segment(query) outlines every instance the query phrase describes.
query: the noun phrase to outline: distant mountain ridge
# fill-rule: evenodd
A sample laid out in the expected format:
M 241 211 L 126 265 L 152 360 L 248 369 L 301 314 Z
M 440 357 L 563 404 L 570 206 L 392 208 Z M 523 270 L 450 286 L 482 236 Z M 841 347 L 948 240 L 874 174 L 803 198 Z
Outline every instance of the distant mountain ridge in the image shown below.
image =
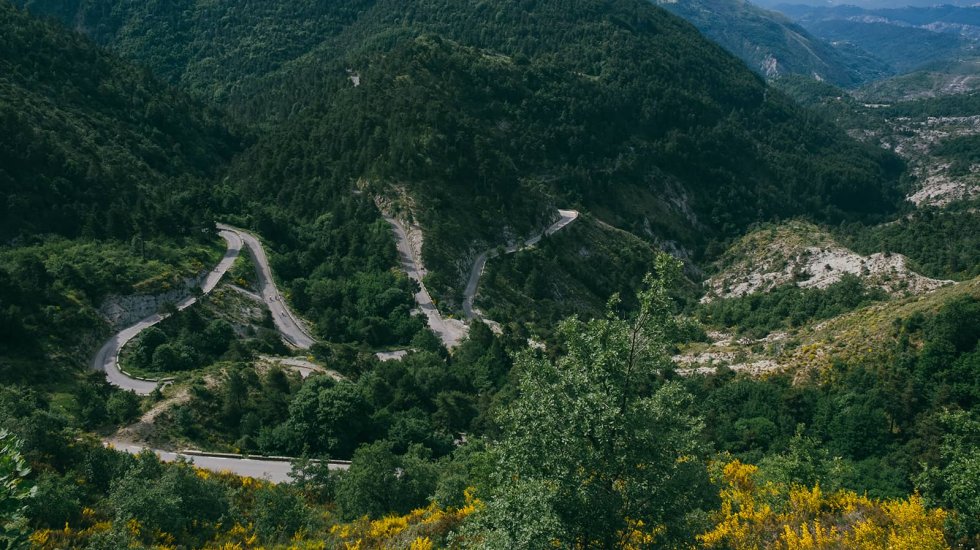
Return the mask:
M 869 9 L 853 6 L 812 6 L 780 4 L 774 7 L 814 34 L 839 46 L 860 48 L 886 63 L 893 74 L 901 74 L 931 63 L 954 61 L 959 58 L 977 55 L 980 36 L 980 7 L 944 6 Z
M 951 34 L 957 34 L 970 39 L 980 38 L 980 6 L 935 5 L 927 7 L 912 7 L 876 9 L 868 9 L 850 5 L 830 7 L 815 7 L 783 4 L 776 6 L 777 10 L 804 24 L 817 21 L 844 20 L 867 23 L 882 23 L 900 27 L 915 28 Z
M 754 3 L 764 7 L 775 8 L 782 6 L 806 6 L 811 7 L 856 6 L 868 9 L 882 9 L 900 7 L 930 7 L 940 5 L 949 5 L 963 7 L 974 6 L 978 3 L 974 0 L 901 0 L 897 2 L 893 0 L 805 0 L 788 1 L 784 0 L 754 0 Z
M 838 49 L 811 34 L 802 27 L 781 14 L 760 8 L 745 0 L 653 0 L 656 4 L 690 21 L 708 37 L 717 42 L 744 61 L 754 70 L 767 78 L 776 78 L 789 74 L 798 74 L 848 87 L 887 74 L 887 66 L 870 57 L 852 50 Z

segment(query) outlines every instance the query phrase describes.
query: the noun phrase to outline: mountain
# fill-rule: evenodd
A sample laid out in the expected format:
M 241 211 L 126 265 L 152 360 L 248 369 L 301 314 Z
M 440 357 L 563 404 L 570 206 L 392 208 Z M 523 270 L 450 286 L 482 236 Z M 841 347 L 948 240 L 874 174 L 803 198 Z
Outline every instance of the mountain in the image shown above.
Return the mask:
M 977 97 L 964 94 L 895 105 L 866 105 L 827 82 L 790 74 L 772 86 L 681 19 L 643 0 L 506 0 L 155 2 L 92 0 L 30 2 L 105 45 L 108 52 L 62 26 L 32 18 L 0 1 L 3 122 L 3 198 L 21 210 L 0 248 L 0 546 L 14 548 L 735 548 L 764 546 L 858 548 L 978 547 L 980 303 L 975 186 Z M 146 397 L 114 386 L 87 366 L 148 321 L 110 335 L 105 304 L 159 320 L 109 356 Z M 472 311 L 474 306 L 501 323 L 470 321 L 467 335 L 448 350 L 432 317 L 453 326 Z M 933 164 L 940 161 L 958 197 L 916 188 L 918 174 Z M 182 277 L 207 276 L 208 292 L 172 308 Z M 470 272 L 481 282 L 460 309 L 460 280 Z M 216 218 L 233 225 L 222 243 L 208 230 Z M 902 206 L 901 193 L 915 192 L 926 200 Z M 285 337 L 284 323 L 305 334 L 302 342 Z M 804 109 L 782 87 L 820 110 Z
M 241 148 L 241 140 L 226 127 L 224 116 L 155 78 L 147 72 L 104 51 L 89 40 L 49 21 L 42 21 L 4 0 L 0 1 L 0 157 L 0 378 L 5 384 L 19 380 L 75 382 L 95 338 L 108 332 L 108 323 L 97 313 L 101 300 L 110 293 L 161 292 L 178 286 L 221 256 L 210 237 L 220 193 L 213 180 Z
M 0 50 L 0 183 L 5 198 L 0 207 L 0 242 L 35 233 L 48 233 L 129 238 L 140 228 L 145 232 L 183 233 L 206 222 L 207 184 L 219 167 L 225 165 L 240 145 L 223 124 L 221 115 L 152 77 L 147 72 L 103 52 L 88 40 L 66 31 L 54 24 L 42 22 L 4 1 L 0 3 L 0 30 L 4 37 Z
M 974 0 L 943 0 L 939 2 L 935 0 L 901 0 L 897 1 L 891 0 L 816 0 L 804 1 L 768 0 L 757 0 L 753 3 L 770 8 L 774 8 L 786 6 L 813 7 L 844 6 L 855 6 L 867 9 L 875 9 L 911 7 L 932 7 L 940 5 L 947 6 L 969 7 L 977 5 Z
M 657 0 L 657 4 L 691 22 L 708 37 L 718 43 L 743 60 L 752 68 L 767 78 L 775 78 L 787 74 L 799 74 L 831 82 L 837 85 L 849 87 L 884 74 L 887 68 L 869 56 L 849 50 L 835 48 L 780 14 L 760 8 L 745 0 Z
M 872 82 L 858 90 L 859 96 L 870 101 L 884 102 L 893 101 L 904 101 L 948 95 L 968 93 L 980 90 L 980 57 L 966 57 L 950 61 L 945 61 L 928 64 L 912 72 Z
M 800 22 L 806 22 L 830 20 L 849 20 L 871 23 L 878 22 L 896 26 L 920 28 L 937 32 L 962 35 L 967 38 L 980 38 L 980 9 L 974 4 L 960 6 L 943 3 L 917 7 L 913 6 L 877 8 L 860 7 L 852 4 L 833 6 L 776 5 L 775 9 Z
M 939 6 L 880 9 L 869 9 L 851 6 L 818 7 L 794 5 L 780 5 L 775 7 L 815 35 L 836 44 L 846 44 L 857 47 L 870 53 L 887 64 L 894 73 L 905 73 L 927 63 L 953 60 L 976 50 L 976 41 L 980 36 L 980 7 Z
M 415 201 L 410 210 L 425 232 L 424 256 L 441 303 L 453 307 L 474 250 L 493 247 L 543 224 L 554 207 L 573 204 L 596 213 L 603 221 L 650 239 L 669 241 L 700 256 L 712 240 L 737 232 L 752 220 L 807 212 L 834 218 L 871 214 L 864 206 L 888 208 L 889 180 L 901 168 L 875 150 L 858 147 L 829 125 L 806 115 L 682 21 L 652 6 L 633 3 L 587 3 L 572 10 L 545 1 L 532 11 L 510 2 L 491 8 L 473 3 L 424 2 L 408 10 L 380 2 L 335 40 L 343 50 L 330 43 L 282 72 L 294 98 L 306 93 L 315 100 L 262 145 L 264 151 L 240 166 L 248 196 L 275 193 L 287 210 L 317 212 L 317 194 L 342 192 L 351 180 L 366 179 L 373 194 L 392 196 L 404 188 Z M 323 72 L 337 56 L 332 79 L 305 85 L 302 80 L 316 67 Z M 321 157 L 290 170 L 291 158 L 312 156 Z M 802 157 L 789 143 L 807 143 L 810 153 Z M 358 87 L 347 78 L 347 68 L 359 75 Z
M 15 0 L 35 14 L 53 17 L 120 55 L 150 68 L 155 75 L 210 103 L 228 106 L 242 102 L 262 88 L 261 79 L 308 52 L 325 40 L 338 33 L 375 2 L 371 0 L 357 0 L 342 3 L 305 0 L 289 2 L 203 3 L 192 0 L 153 0 L 146 2 L 119 2 L 111 0 Z
M 58 16 L 118 52 L 269 127 L 254 150 L 236 162 L 235 177 L 245 197 L 256 198 L 264 220 L 313 219 L 336 197 L 364 181 L 370 193 L 391 199 L 407 194 L 425 236 L 423 254 L 435 294 L 450 310 L 456 307 L 474 254 L 546 225 L 555 207 L 574 205 L 596 212 L 605 222 L 700 256 L 712 241 L 728 238 L 756 220 L 808 213 L 827 220 L 882 213 L 894 203 L 890 185 L 902 168 L 892 158 L 850 141 L 831 125 L 804 113 L 682 20 L 654 6 L 633 0 L 591 1 L 570 7 L 554 0 L 525 4 L 507 1 L 493 7 L 474 1 L 429 0 L 408 5 L 390 0 L 339 5 L 269 2 L 246 12 L 224 4 L 122 3 L 106 0 L 69 5 L 48 0 L 32 0 L 30 10 Z M 225 55 L 235 58 L 218 70 L 207 69 Z M 256 28 L 278 40 L 256 40 Z M 289 232 L 281 222 L 272 234 Z

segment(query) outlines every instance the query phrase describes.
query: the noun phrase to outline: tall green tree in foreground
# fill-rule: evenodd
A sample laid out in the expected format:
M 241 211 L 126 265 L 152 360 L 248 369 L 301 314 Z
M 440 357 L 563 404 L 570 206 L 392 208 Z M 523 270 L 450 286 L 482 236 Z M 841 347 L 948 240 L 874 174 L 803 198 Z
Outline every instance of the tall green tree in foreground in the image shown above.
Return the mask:
M 574 317 L 563 322 L 558 330 L 561 352 L 556 361 L 531 352 L 520 355 L 516 366 L 521 374 L 518 398 L 499 416 L 503 436 L 494 451 L 500 473 L 486 509 L 475 518 L 468 541 L 482 548 L 543 548 L 552 547 L 607 548 L 630 546 L 665 545 L 687 535 L 704 500 L 708 482 L 703 459 L 705 451 L 699 440 L 703 422 L 690 413 L 690 398 L 678 384 L 659 382 L 659 374 L 670 366 L 667 348 L 679 331 L 667 291 L 679 272 L 679 263 L 663 255 L 656 262 L 656 276 L 647 276 L 647 288 L 639 294 L 640 310 L 632 317 L 615 315 L 615 297 L 605 318 L 584 322 Z

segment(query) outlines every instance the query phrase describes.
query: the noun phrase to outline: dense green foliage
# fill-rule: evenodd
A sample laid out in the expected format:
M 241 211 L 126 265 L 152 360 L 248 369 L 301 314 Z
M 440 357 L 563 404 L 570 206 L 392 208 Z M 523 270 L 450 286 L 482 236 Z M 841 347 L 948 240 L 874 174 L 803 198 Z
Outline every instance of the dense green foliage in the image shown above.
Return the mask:
M 861 97 L 876 102 L 889 101 L 975 92 L 980 91 L 980 77 L 977 73 L 980 60 L 976 55 L 967 53 L 953 59 L 927 64 L 912 72 L 895 76 L 870 83 L 858 91 Z
M 290 62 L 304 55 L 351 23 L 372 1 L 319 2 L 311 0 L 280 2 L 251 2 L 246 5 L 231 3 L 201 3 L 190 0 L 138 2 L 120 2 L 113 0 L 15 0 L 33 12 L 54 17 L 87 34 L 96 42 L 113 50 L 120 55 L 151 68 L 155 74 L 207 101 L 218 104 L 240 105 L 275 79 L 269 76 Z
M 931 277 L 965 280 L 980 275 L 980 220 L 975 211 L 977 201 L 967 201 L 941 208 L 922 208 L 890 224 L 874 226 L 848 225 L 840 229 L 837 233 L 849 247 L 863 254 L 878 252 L 892 252 L 904 254 L 911 259 L 916 269 Z
M 923 463 L 937 466 L 947 463 L 941 420 L 947 410 L 963 411 L 976 421 L 980 383 L 977 370 L 980 302 L 968 297 L 945 304 L 935 317 L 917 316 L 895 322 L 894 330 L 899 336 L 890 364 L 840 364 L 802 384 L 793 384 L 791 374 L 758 379 L 723 374 L 713 377 L 691 377 L 685 384 L 701 405 L 709 435 L 718 450 L 728 451 L 748 462 L 764 461 L 785 449 L 798 431 L 816 440 L 810 445 L 842 460 L 835 483 L 876 496 L 909 494 Z M 975 435 L 960 444 L 976 448 Z M 940 493 L 929 496 L 942 500 L 942 486 L 934 486 Z
M 548 336 L 561 319 L 576 314 L 587 319 L 603 314 L 610 298 L 617 293 L 625 299 L 624 308 L 633 309 L 637 304 L 633 301 L 634 289 L 639 287 L 657 255 L 656 249 L 646 242 L 628 233 L 605 226 L 590 216 L 584 216 L 560 232 L 543 240 L 531 249 L 490 259 L 481 278 L 476 305 L 489 319 L 518 320 L 540 336 Z M 680 281 L 674 293 L 691 299 L 697 290 L 685 281 Z
M 256 546 L 284 545 L 304 533 L 340 544 L 330 528 L 338 519 L 403 514 L 434 499 L 458 507 L 471 502 L 468 486 L 486 503 L 459 532 L 477 547 L 612 546 L 639 535 L 642 545 L 685 545 L 708 526 L 707 513 L 718 506 L 706 464 L 714 452 L 759 462 L 771 478 L 892 496 L 920 489 L 929 501 L 953 510 L 950 538 L 974 538 L 979 305 L 970 297 L 946 304 L 939 312 L 896 321 L 893 360 L 879 364 L 843 363 L 810 378 L 719 376 L 676 379 L 667 352 L 684 337 L 669 297 L 678 266 L 663 260 L 651 267 L 649 240 L 702 258 L 755 221 L 801 214 L 825 221 L 869 220 L 895 210 L 901 161 L 871 146 L 858 145 L 820 114 L 804 111 L 678 19 L 640 0 L 418 1 L 211 3 L 34 0 L 32 8 L 61 17 L 122 54 L 254 123 L 256 142 L 225 168 L 238 146 L 217 116 L 84 41 L 0 3 L 4 33 L 2 125 L 11 132 L 0 173 L 8 201 L 0 262 L 0 427 L 16 434 L 38 490 L 22 515 L 47 547 Z M 112 452 L 88 435 L 134 421 L 152 402 L 111 388 L 97 372 L 86 378 L 50 366 L 81 365 L 108 329 L 94 307 L 108 293 L 163 289 L 215 262 L 206 232 L 217 212 L 261 234 L 285 297 L 312 322 L 321 341 L 309 352 L 337 373 L 301 377 L 256 360 L 256 354 L 287 351 L 269 327 L 239 326 L 214 312 L 207 300 L 147 331 L 129 346 L 123 361 L 145 372 L 197 371 L 158 417 L 158 435 L 212 449 L 353 460 L 349 472 L 336 474 L 305 458 L 297 484 L 278 487 Z M 526 332 L 514 322 L 497 336 L 480 322 L 450 355 L 412 313 L 414 284 L 398 270 L 390 229 L 373 202 L 378 194 L 425 227 L 430 283 L 450 309 L 473 255 L 547 225 L 555 206 L 574 206 L 592 213 L 534 250 L 493 260 L 486 287 L 504 317 L 530 316 L 547 337 L 547 348 L 528 351 Z M 851 279 L 825 292 L 781 290 L 768 297 L 708 305 L 706 317 L 758 332 L 826 317 L 878 297 Z M 863 242 L 913 249 L 915 261 L 966 277 L 977 263 L 971 237 L 941 237 L 974 213 L 953 209 L 935 224 L 926 212 L 899 223 L 855 232 Z M 653 266 L 658 274 L 637 297 L 601 308 L 616 291 L 628 296 Z M 411 350 L 402 361 L 380 362 L 371 351 L 397 345 Z M 953 143 L 946 154 L 971 158 L 970 143 Z M 548 330 L 569 309 L 582 315 Z M 233 279 L 249 283 L 247 261 Z
M 554 544 L 561 547 L 622 548 L 637 525 L 664 526 L 659 542 L 671 546 L 692 538 L 697 531 L 698 511 L 708 503 L 708 481 L 702 460 L 706 453 L 699 436 L 704 427 L 680 384 L 659 384 L 657 378 L 670 365 L 667 350 L 677 335 L 668 289 L 679 272 L 679 265 L 663 257 L 657 262 L 658 280 L 648 276 L 646 289 L 639 294 L 637 314 L 623 319 L 611 314 L 585 323 L 574 318 L 560 324 L 558 340 L 564 352 L 555 361 L 528 353 L 518 357 L 518 396 L 498 415 L 501 428 L 500 444 L 493 450 L 499 464 L 489 506 L 474 528 L 486 530 L 473 548 L 539 548 Z
M 195 384 L 190 387 L 190 402 L 174 407 L 160 423 L 171 427 L 175 438 L 187 440 L 205 448 L 253 451 L 259 449 L 255 439 L 262 427 L 275 426 L 288 416 L 288 406 L 292 397 L 301 385 L 297 377 L 279 368 L 272 368 L 260 375 L 255 368 L 245 368 L 243 362 L 229 366 L 217 381 L 210 384 Z
M 318 197 L 307 196 L 302 200 L 323 205 L 307 220 L 296 220 L 282 207 L 257 205 L 254 224 L 271 249 L 271 260 L 277 279 L 288 293 L 294 306 L 315 324 L 316 332 L 328 341 L 353 344 L 364 343 L 373 347 L 407 344 L 423 327 L 422 321 L 412 317 L 414 284 L 404 273 L 395 271 L 396 251 L 390 228 L 379 216 L 376 208 L 363 196 L 351 194 L 350 188 L 324 181 L 313 190 Z M 263 167 L 271 181 L 277 181 L 271 165 Z
M 109 549 L 167 543 L 159 538 L 162 532 L 168 533 L 171 541 L 187 547 L 199 547 L 219 531 L 221 522 L 254 523 L 258 535 L 267 543 L 285 542 L 298 530 L 317 521 L 300 498 L 287 488 L 259 487 L 258 494 L 247 491 L 239 479 L 202 476 L 187 463 L 163 466 L 151 452 L 134 457 L 108 449 L 86 437 L 80 437 L 73 422 L 36 393 L 4 387 L 0 392 L 0 423 L 10 428 L 23 442 L 22 454 L 35 468 L 31 478 L 37 487 L 36 495 L 27 502 L 26 516 L 34 528 L 64 530 L 67 523 L 73 526 L 103 522 L 106 528 L 94 531 L 91 541 L 92 547 Z M 291 512 L 286 505 L 292 500 L 299 507 Z
M 542 225 L 549 203 L 602 209 L 607 222 L 630 227 L 653 223 L 657 233 L 700 252 L 715 237 L 733 234 L 755 220 L 806 213 L 833 220 L 886 212 L 895 204 L 891 184 L 902 167 L 892 156 L 851 142 L 832 126 L 803 113 L 683 22 L 656 7 L 633 0 L 568 4 L 555 1 L 486 3 L 433 0 L 408 4 L 387 0 L 363 4 L 283 7 L 277 2 L 221 19 L 225 10 L 169 4 L 125 5 L 107 1 L 73 7 L 32 1 L 32 8 L 79 22 L 103 42 L 165 71 L 198 62 L 163 62 L 146 27 L 165 21 L 174 50 L 182 59 L 219 39 L 206 21 L 225 21 L 219 53 L 255 48 L 256 66 L 230 75 L 188 69 L 180 75 L 200 83 L 205 75 L 220 79 L 223 86 L 279 66 L 263 83 L 264 93 L 232 108 L 242 111 L 265 110 L 284 122 L 240 162 L 233 178 L 249 197 L 272 197 L 284 216 L 311 222 L 363 177 L 376 184 L 371 191 L 393 195 L 387 184 L 404 185 L 418 203 L 415 215 L 427 232 L 425 252 L 434 292 L 443 304 L 457 305 L 463 274 L 459 259 L 470 256 L 474 241 L 490 247 L 502 243 L 505 227 L 520 234 Z M 255 38 L 255 28 L 276 28 L 282 50 Z M 272 23 L 283 10 L 309 21 L 305 24 Z M 705 226 L 706 231 L 690 231 L 691 214 Z M 303 45 L 312 53 L 285 63 Z M 349 68 L 361 79 L 357 88 L 346 77 Z M 667 218 L 649 218 L 651 211 L 668 211 Z
M 52 237 L 24 239 L 19 246 L 0 247 L 0 380 L 30 379 L 37 382 L 50 381 L 65 374 L 64 367 L 75 368 L 85 363 L 97 337 L 108 335 L 108 324 L 98 313 L 98 307 L 107 294 L 152 293 L 183 285 L 183 278 L 195 275 L 216 263 L 219 256 L 216 244 L 200 244 L 194 239 L 159 238 L 145 241 L 135 240 L 130 244 L 117 241 L 76 240 Z
M 950 161 L 950 174 L 954 176 L 964 176 L 971 173 L 973 166 L 980 164 L 980 135 L 954 137 L 943 141 L 932 149 L 931 154 Z
M 883 109 L 879 112 L 886 117 L 898 117 L 902 116 L 915 117 L 921 117 L 932 116 L 936 117 L 949 116 L 974 116 L 980 109 L 980 93 L 975 93 L 944 96 L 897 103 Z
M 487 413 L 493 402 L 493 396 L 505 385 L 510 367 L 505 341 L 494 337 L 486 327 L 476 326 L 471 337 L 448 360 L 438 352 L 437 342 L 420 338 L 413 342 L 414 347 L 433 350 L 413 353 L 401 361 L 380 362 L 372 356 L 340 346 L 328 351 L 327 363 L 349 377 L 339 381 L 329 376 L 315 376 L 298 388 L 275 370 L 262 377 L 250 370 L 230 369 L 216 387 L 194 386 L 191 403 L 168 414 L 180 436 L 199 440 L 206 437 L 219 438 L 209 443 L 272 454 L 324 456 L 348 459 L 361 443 L 387 440 L 401 454 L 415 444 L 422 444 L 438 457 L 451 452 L 453 439 L 460 433 L 482 433 L 488 425 Z
M 868 288 L 859 277 L 846 274 L 840 281 L 824 289 L 810 288 L 805 289 L 793 284 L 780 286 L 765 293 L 754 293 L 743 297 L 718 300 L 697 307 L 698 318 L 704 323 L 737 330 L 741 334 L 761 338 L 775 330 L 798 327 L 810 321 L 827 319 L 879 300 L 887 299 L 887 293 L 878 288 Z
M 12 548 L 25 544 L 28 524 L 25 515 L 28 508 L 29 500 L 35 496 L 37 490 L 27 479 L 31 471 L 20 452 L 20 442 L 10 432 L 0 428 L 0 547 Z
M 5 242 L 14 237 L 37 232 L 129 239 L 137 234 L 186 234 L 211 224 L 208 207 L 214 200 L 207 182 L 239 146 L 222 124 L 219 116 L 155 80 L 144 71 L 125 64 L 103 52 L 83 38 L 63 31 L 56 25 L 34 19 L 5 0 L 0 3 L 0 32 L 5 38 L 0 50 L 0 136 L 0 187 L 4 192 L 4 202 L 0 207 L 0 240 Z
M 307 463 L 296 489 L 264 487 L 256 495 L 226 478 L 210 478 L 183 466 L 162 467 L 149 456 L 126 457 L 77 440 L 74 423 L 33 391 L 5 387 L 0 393 L 0 423 L 23 439 L 25 457 L 37 467 L 38 496 L 26 514 L 34 528 L 84 524 L 93 517 L 109 519 L 104 537 L 151 542 L 155 528 L 171 534 L 175 542 L 192 546 L 219 535 L 217 523 L 253 521 L 257 540 L 271 545 L 302 529 L 325 529 L 323 516 L 310 507 L 333 502 L 340 518 L 406 512 L 437 494 L 442 502 L 463 502 L 463 487 L 476 486 L 488 505 L 462 533 L 476 546 L 510 547 L 556 539 L 613 544 L 647 528 L 661 544 L 686 541 L 706 526 L 704 513 L 716 506 L 703 462 L 715 450 L 761 464 L 763 475 L 780 482 L 851 488 L 875 496 L 906 495 L 916 486 L 929 501 L 951 509 L 950 537 L 971 541 L 976 440 L 980 302 L 969 297 L 947 303 L 935 314 L 896 321 L 897 344 L 890 364 L 840 364 L 822 375 L 794 384 L 788 374 L 759 379 L 723 373 L 668 382 L 672 372 L 665 354 L 678 334 L 665 286 L 653 286 L 641 296 L 638 316 L 563 322 L 555 354 L 518 353 L 517 386 L 501 393 L 509 369 L 501 344 L 488 331 L 467 343 L 450 359 L 419 352 L 403 361 L 380 364 L 353 356 L 343 368 L 356 382 L 315 377 L 302 384 L 277 369 L 258 376 L 253 369 L 234 369 L 218 387 L 194 387 L 191 402 L 173 414 L 208 415 L 210 428 L 240 434 L 245 445 L 251 429 L 260 443 L 290 432 L 285 443 L 301 442 L 314 455 L 353 453 L 354 464 L 346 475 L 328 474 Z M 453 450 L 452 439 L 462 430 L 472 442 Z M 496 363 L 497 374 L 479 370 Z M 485 448 L 478 434 L 495 443 Z
M 206 297 L 202 306 L 177 312 L 159 324 L 144 331 L 125 349 L 120 358 L 123 368 L 133 374 L 158 377 L 208 366 L 220 360 L 240 360 L 249 358 L 256 353 L 281 353 L 287 350 L 280 337 L 272 328 L 271 318 L 267 316 L 263 327 L 248 326 L 249 336 L 239 336 L 230 322 L 220 318 L 210 318 L 199 313 L 211 299 Z

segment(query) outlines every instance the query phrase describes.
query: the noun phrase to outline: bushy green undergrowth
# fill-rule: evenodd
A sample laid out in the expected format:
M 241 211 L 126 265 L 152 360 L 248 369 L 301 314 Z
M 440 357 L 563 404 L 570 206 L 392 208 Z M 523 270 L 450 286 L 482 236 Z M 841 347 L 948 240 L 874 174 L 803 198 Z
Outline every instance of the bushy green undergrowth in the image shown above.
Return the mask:
M 842 241 L 859 253 L 888 252 L 900 253 L 911 259 L 911 267 L 928 276 L 945 279 L 968 280 L 980 275 L 980 217 L 976 212 L 978 201 L 961 201 L 941 208 L 927 207 L 918 209 L 892 223 L 874 226 L 844 225 L 836 233 Z
M 742 297 L 716 300 L 696 307 L 696 315 L 704 324 L 736 330 L 740 334 L 761 338 L 773 331 L 799 327 L 809 322 L 827 319 L 888 298 L 887 292 L 875 287 L 869 287 L 857 276 L 845 275 L 841 280 L 824 289 L 802 288 L 794 284 L 783 285 L 763 293 L 755 293 Z
M 131 294 L 154 293 L 184 286 L 184 278 L 196 276 L 217 264 L 223 250 L 218 241 L 202 237 L 198 239 L 161 239 L 127 242 L 80 239 L 71 240 L 54 237 L 33 239 L 19 246 L 0 248 L 0 356 L 0 378 L 11 379 L 26 376 L 36 380 L 52 379 L 59 369 L 87 364 L 88 356 L 98 348 L 98 339 L 108 334 L 108 323 L 97 313 L 101 302 L 109 294 Z M 17 358 L 36 360 L 48 359 L 47 368 L 21 370 L 13 365 Z

